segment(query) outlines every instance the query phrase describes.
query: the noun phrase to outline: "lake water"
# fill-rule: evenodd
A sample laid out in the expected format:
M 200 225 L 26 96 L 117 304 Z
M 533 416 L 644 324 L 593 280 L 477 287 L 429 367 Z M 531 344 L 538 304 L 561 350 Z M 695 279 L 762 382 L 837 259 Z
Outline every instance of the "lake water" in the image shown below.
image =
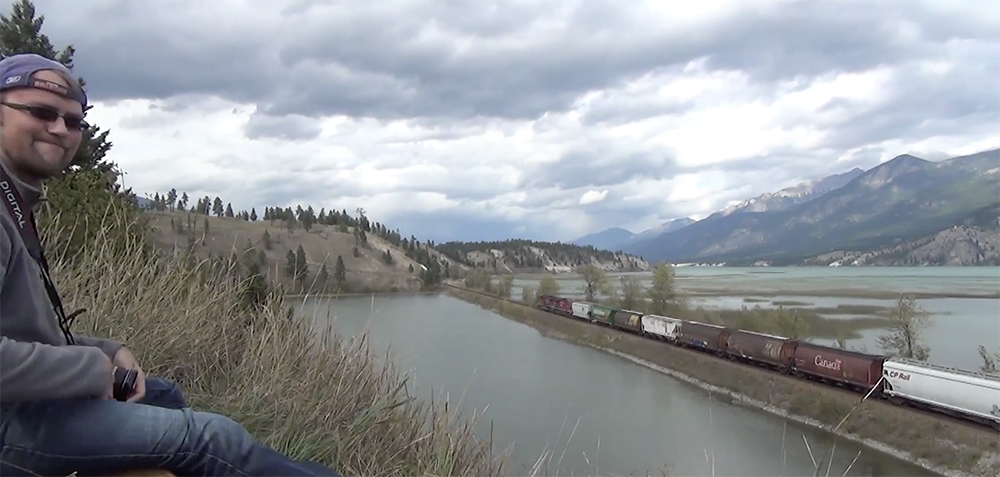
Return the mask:
M 311 299 L 301 304 L 298 311 L 321 327 L 330 323 L 345 336 L 355 336 L 367 329 L 372 346 L 378 352 L 391 347 L 393 362 L 412 373 L 416 392 L 429 396 L 432 391 L 445 392 L 466 411 L 487 409 L 478 431 L 486 438 L 491 420 L 497 450 L 514 443 L 512 475 L 523 475 L 544 450 L 555 452 L 559 475 L 617 474 L 622 475 L 658 475 L 665 469 L 672 475 L 812 475 L 813 468 L 803 440 L 803 434 L 816 454 L 830 447 L 832 436 L 762 412 L 716 401 L 706 391 L 616 356 L 541 335 L 537 330 L 445 295 L 375 297 L 373 306 L 371 298 Z M 848 475 L 932 475 L 909 463 L 865 448 Z M 843 440 L 837 444 L 832 474 L 841 475 L 861 448 Z
M 752 267 L 740 268 L 718 267 L 676 267 L 676 281 L 678 288 L 689 295 L 692 306 L 703 306 L 708 309 L 738 309 L 742 306 L 773 307 L 772 301 L 796 301 L 810 304 L 804 308 L 831 308 L 841 305 L 857 305 L 894 306 L 895 300 L 842 296 L 852 294 L 897 293 L 926 293 L 987 295 L 1000 293 L 1000 267 Z M 981 344 L 996 353 L 1000 348 L 1000 298 L 925 298 L 917 300 L 918 305 L 931 314 L 931 327 L 924 338 L 931 349 L 929 361 L 938 364 L 972 370 L 978 369 L 983 364 L 976 347 Z M 578 277 L 570 275 L 556 276 L 562 296 L 583 298 L 583 283 Z M 880 353 L 875 340 L 884 330 L 864 330 L 860 338 L 848 340 L 848 347 Z M 539 276 L 518 276 L 511 296 L 518 299 L 524 286 L 537 287 Z M 609 274 L 610 283 L 617 284 L 618 275 L 635 275 L 648 287 L 651 281 L 652 273 Z M 850 319 L 850 315 L 826 315 L 831 318 Z M 815 339 L 818 343 L 833 344 L 833 340 Z

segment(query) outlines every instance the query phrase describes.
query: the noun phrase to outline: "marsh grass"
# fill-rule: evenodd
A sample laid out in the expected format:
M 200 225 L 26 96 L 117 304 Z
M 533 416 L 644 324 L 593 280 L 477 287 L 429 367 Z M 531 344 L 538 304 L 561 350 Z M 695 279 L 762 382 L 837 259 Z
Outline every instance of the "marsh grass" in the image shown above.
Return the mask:
M 812 306 L 814 303 L 792 300 L 775 300 L 770 303 L 775 306 L 792 307 L 801 307 Z
M 682 310 L 675 314 L 677 318 L 725 325 L 751 331 L 774 333 L 784 336 L 792 336 L 786 326 L 782 326 L 783 315 L 791 313 L 801 319 L 800 336 L 812 338 L 827 338 L 832 339 L 844 337 L 852 339 L 861 337 L 860 331 L 871 329 L 882 329 L 888 325 L 888 319 L 880 316 L 867 316 L 848 318 L 833 318 L 825 316 L 816 309 L 810 308 L 764 308 L 756 304 L 753 308 L 708 310 L 701 308 Z M 832 309 L 846 315 L 847 310 Z
M 836 426 L 834 426 L 829 430 L 834 433 L 834 439 L 829 449 L 825 450 L 818 462 L 807 439 L 804 434 L 802 437 L 808 451 L 814 467 L 815 468 L 814 477 L 829 476 L 833 466 L 833 461 L 839 436 L 838 432 L 844 424 L 858 409 L 862 407 L 865 403 L 880 386 L 883 378 L 881 376 L 878 381 L 839 421 Z M 841 474 L 842 477 L 847 475 L 860 456 L 863 450 L 859 450 L 851 461 Z M 825 475 L 823 471 L 824 466 L 826 466 Z
M 821 307 L 809 308 L 813 312 L 822 315 L 862 315 L 888 317 L 892 311 L 892 307 L 887 306 L 856 304 L 839 304 L 834 307 Z
M 804 433 L 800 434 L 801 440 L 814 468 L 813 477 L 829 477 L 833 469 L 833 461 L 839 437 L 836 433 L 844 422 L 848 420 L 855 410 L 862 406 L 871 394 L 870 391 L 839 421 L 838 425 L 828 429 L 834 434 L 830 447 L 822 450 L 818 458 L 808 438 Z M 784 474 L 788 471 L 787 464 L 787 456 L 795 439 L 788 435 L 788 420 L 784 419 L 782 430 L 780 449 L 781 472 L 778 477 L 797 474 Z M 715 477 L 715 450 L 707 448 L 703 449 L 706 462 L 711 471 L 711 475 Z M 844 477 L 848 474 L 863 452 L 862 448 L 855 455 L 851 461 L 843 468 L 842 472 L 832 474 Z M 714 430 L 712 423 L 712 407 L 709 407 L 708 428 Z M 713 406 L 717 400 L 709 390 L 708 397 Z M 732 403 L 727 398 L 724 403 Z

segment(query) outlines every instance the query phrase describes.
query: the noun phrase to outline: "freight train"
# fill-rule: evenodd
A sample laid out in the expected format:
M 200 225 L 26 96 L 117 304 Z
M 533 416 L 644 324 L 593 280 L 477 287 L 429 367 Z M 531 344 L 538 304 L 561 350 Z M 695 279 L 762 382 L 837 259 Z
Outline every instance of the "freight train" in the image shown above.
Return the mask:
M 645 313 L 544 294 L 538 298 L 537 308 L 554 314 L 599 324 L 673 345 L 712 354 L 719 357 L 767 368 L 798 378 L 822 382 L 885 400 L 897 405 L 916 407 L 991 426 L 1000 431 L 1000 375 L 962 370 L 908 359 L 850 351 L 775 335 Z

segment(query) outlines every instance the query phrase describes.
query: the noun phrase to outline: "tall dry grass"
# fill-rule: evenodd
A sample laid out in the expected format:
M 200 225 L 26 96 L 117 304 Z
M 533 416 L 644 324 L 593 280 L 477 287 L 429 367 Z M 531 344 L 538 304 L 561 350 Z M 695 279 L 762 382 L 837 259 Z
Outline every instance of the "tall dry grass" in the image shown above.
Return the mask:
M 118 340 L 131 349 L 147 373 L 180 382 L 193 407 L 224 414 L 241 423 L 262 442 L 297 458 L 318 460 L 331 465 L 345 475 L 503 475 L 506 453 L 493 451 L 491 442 L 477 440 L 474 430 L 476 416 L 461 416 L 445 402 L 432 403 L 416 399 L 408 393 L 406 376 L 393 368 L 390 359 L 376 359 L 365 340 L 345 341 L 335 334 L 313 334 L 304 320 L 293 319 L 281 296 L 271 292 L 260 308 L 247 308 L 241 300 L 241 282 L 225 273 L 212 273 L 208 264 L 180 253 L 157 253 L 150 248 L 140 215 L 110 206 L 93 235 L 72 252 L 60 238 L 74 236 L 73 229 L 81 225 L 52 216 L 43 227 L 54 274 L 69 311 L 82 307 L 88 311 L 74 322 L 73 332 Z

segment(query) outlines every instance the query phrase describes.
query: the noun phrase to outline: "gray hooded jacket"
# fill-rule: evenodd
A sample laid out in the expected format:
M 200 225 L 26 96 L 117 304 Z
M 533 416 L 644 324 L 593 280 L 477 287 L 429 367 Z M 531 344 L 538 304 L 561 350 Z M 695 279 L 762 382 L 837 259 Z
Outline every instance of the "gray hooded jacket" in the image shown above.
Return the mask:
M 74 335 L 76 345 L 69 345 L 58 325 L 57 316 L 47 294 L 39 266 L 29 253 L 21 237 L 19 229 L 5 206 L 0 203 L 0 403 L 55 399 L 99 397 L 106 389 L 113 370 L 107 358 L 113 358 L 122 345 L 109 340 Z M 39 202 L 41 191 L 15 178 L 0 159 L 0 163 L 25 202 L 24 206 L 32 208 Z

